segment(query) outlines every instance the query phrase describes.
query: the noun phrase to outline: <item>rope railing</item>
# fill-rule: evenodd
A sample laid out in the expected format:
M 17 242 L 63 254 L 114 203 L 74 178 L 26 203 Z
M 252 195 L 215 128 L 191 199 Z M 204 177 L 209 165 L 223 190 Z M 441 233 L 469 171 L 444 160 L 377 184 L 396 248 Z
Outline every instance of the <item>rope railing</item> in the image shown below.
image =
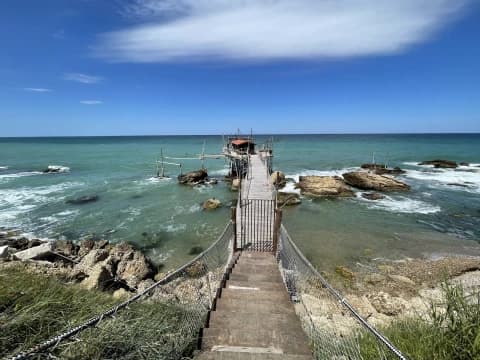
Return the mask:
M 295 308 L 305 330 L 311 341 L 314 355 L 316 359 L 365 359 L 406 360 L 405 356 L 384 336 L 365 320 L 345 298 L 329 284 L 326 280 L 305 257 L 292 240 L 283 225 L 277 251 L 277 257 L 285 284 L 291 298 L 296 303 Z
M 59 334 L 25 351 L 18 353 L 8 359 L 15 360 L 32 358 L 47 353 L 58 346 L 63 341 L 71 338 L 85 330 L 99 325 L 104 319 L 115 316 L 119 310 L 125 309 L 139 300 L 148 296 L 153 301 L 165 304 L 166 308 L 170 307 L 181 316 L 176 316 L 174 326 L 176 330 L 172 333 L 166 334 L 162 342 L 162 349 L 156 349 L 155 358 L 175 359 L 183 356 L 186 349 L 190 348 L 198 339 L 199 332 L 204 325 L 209 311 L 211 307 L 227 267 L 232 257 L 232 245 L 234 225 L 230 221 L 217 240 L 204 251 L 195 258 L 139 293 L 76 326 L 66 330 Z M 150 354 L 142 354 L 146 359 Z M 159 355 L 158 351 L 164 351 Z

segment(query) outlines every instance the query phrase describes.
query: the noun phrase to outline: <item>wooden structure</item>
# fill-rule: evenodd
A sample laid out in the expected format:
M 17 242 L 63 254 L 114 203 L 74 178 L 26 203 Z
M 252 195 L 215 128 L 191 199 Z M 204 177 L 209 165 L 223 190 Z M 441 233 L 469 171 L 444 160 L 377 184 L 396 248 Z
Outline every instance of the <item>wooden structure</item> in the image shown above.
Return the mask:
M 313 360 L 307 339 L 283 281 L 276 259 L 277 245 L 281 222 L 281 211 L 276 209 L 276 193 L 274 187 L 270 182 L 270 160 L 265 158 L 271 152 L 261 152 L 257 154 L 249 154 L 247 162 L 248 166 L 246 175 L 242 182 L 237 207 L 232 209 L 232 219 L 236 226 L 234 233 L 234 265 L 227 271 L 231 274 L 226 278 L 209 314 L 207 327 L 202 330 L 200 360 Z

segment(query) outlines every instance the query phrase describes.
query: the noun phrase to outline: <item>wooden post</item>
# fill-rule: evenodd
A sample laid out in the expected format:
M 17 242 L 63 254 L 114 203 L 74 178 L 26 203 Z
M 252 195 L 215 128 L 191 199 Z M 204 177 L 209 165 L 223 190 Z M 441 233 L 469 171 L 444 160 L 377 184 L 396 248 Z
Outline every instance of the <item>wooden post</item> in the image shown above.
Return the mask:
M 278 245 L 278 241 L 280 236 L 280 232 L 282 221 L 282 210 L 276 208 L 275 213 L 274 229 L 273 244 L 273 248 L 272 250 L 275 255 L 277 252 Z
M 236 207 L 231 207 L 231 219 L 233 226 L 233 250 L 234 252 L 237 251 L 237 229 L 236 210 L 237 210 Z

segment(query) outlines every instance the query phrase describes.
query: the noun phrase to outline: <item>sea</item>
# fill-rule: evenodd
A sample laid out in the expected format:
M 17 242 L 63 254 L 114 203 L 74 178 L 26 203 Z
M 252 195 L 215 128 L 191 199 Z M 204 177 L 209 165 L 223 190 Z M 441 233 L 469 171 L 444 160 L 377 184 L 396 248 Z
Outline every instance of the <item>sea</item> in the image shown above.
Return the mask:
M 218 184 L 193 187 L 179 185 L 176 178 L 180 170 L 177 165 L 165 165 L 166 179 L 156 179 L 156 163 L 162 151 L 165 157 L 182 159 L 164 161 L 181 163 L 184 171 L 197 170 L 203 165 L 197 156 L 204 150 L 210 154 L 221 154 L 223 142 L 222 136 L 137 136 L 123 137 L 0 138 L 0 227 L 20 230 L 28 235 L 46 239 L 68 239 L 78 241 L 86 238 L 107 239 L 112 242 L 129 241 L 148 253 L 157 264 L 173 269 L 193 257 L 191 249 L 199 246 L 205 248 L 214 241 L 224 228 L 230 216 L 230 208 L 237 196 L 223 179 L 229 168 L 224 159 L 208 159 L 204 164 L 210 176 L 218 178 Z M 339 175 L 372 161 L 407 170 L 399 179 L 411 185 L 411 192 L 389 193 L 385 199 L 374 201 L 364 199 L 360 190 L 352 199 L 314 199 L 304 198 L 301 205 L 284 208 L 283 220 L 291 236 L 315 266 L 328 272 L 338 265 L 352 266 L 379 260 L 403 261 L 408 258 L 437 258 L 449 255 L 480 255 L 480 134 L 377 134 L 367 135 L 255 135 L 255 141 L 259 144 L 273 138 L 274 157 L 273 166 L 295 181 L 302 175 Z M 447 159 L 469 164 L 455 169 L 435 169 L 430 166 L 419 166 L 419 162 L 433 159 Z M 220 199 L 225 206 L 216 211 L 202 211 L 201 202 L 213 197 Z M 66 202 L 83 196 L 98 196 L 97 201 L 84 204 L 73 204 Z M 64 172 L 47 175 L 41 171 L 51 165 L 64 167 Z M 298 191 L 290 181 L 286 191 Z

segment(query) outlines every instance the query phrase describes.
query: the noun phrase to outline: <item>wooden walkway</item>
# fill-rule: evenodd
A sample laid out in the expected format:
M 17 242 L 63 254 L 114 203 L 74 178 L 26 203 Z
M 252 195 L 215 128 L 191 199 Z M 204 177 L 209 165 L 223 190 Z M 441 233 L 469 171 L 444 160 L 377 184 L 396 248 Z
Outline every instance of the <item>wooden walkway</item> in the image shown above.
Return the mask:
M 241 201 L 237 208 L 237 240 L 252 244 L 241 252 L 217 301 L 215 310 L 210 312 L 208 324 L 203 330 L 201 352 L 196 359 L 203 360 L 313 360 L 306 337 L 283 282 L 275 256 L 272 252 L 271 243 L 273 232 L 275 209 L 257 204 L 275 203 L 274 189 L 269 181 L 268 170 L 258 155 L 251 155 L 248 177 L 242 182 Z

